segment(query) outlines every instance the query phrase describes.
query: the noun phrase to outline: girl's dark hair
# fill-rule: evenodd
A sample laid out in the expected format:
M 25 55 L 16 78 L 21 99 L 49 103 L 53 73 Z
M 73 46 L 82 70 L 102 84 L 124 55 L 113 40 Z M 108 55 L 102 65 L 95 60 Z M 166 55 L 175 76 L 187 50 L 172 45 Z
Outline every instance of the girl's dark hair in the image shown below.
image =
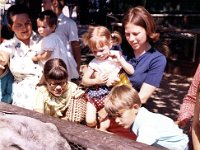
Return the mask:
M 63 60 L 58 58 L 53 58 L 55 59 L 51 59 L 49 60 L 45 63 L 43 72 L 45 80 L 49 79 L 56 80 L 63 80 L 68 78 L 67 68 L 66 65 Z
M 51 10 L 46 10 L 42 12 L 38 15 L 38 19 L 41 21 L 46 21 L 49 26 L 52 27 L 55 25 L 57 25 L 57 17 L 55 13 Z
M 10 24 L 12 26 L 13 25 L 13 21 L 12 18 L 14 15 L 23 14 L 27 14 L 29 17 L 30 19 L 30 13 L 29 9 L 26 5 L 20 4 L 15 4 L 17 5 L 13 5 L 10 7 L 9 8 L 7 12 L 7 16 L 8 24 Z

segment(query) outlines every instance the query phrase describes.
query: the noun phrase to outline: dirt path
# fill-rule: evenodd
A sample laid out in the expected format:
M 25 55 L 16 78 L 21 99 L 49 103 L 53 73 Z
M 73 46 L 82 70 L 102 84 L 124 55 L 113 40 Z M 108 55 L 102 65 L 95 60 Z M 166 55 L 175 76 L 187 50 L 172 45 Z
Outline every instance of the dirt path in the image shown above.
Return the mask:
M 192 81 L 192 77 L 181 76 L 179 75 L 174 75 L 167 73 L 165 73 L 159 89 L 156 90 L 153 95 L 151 99 L 148 101 L 147 106 L 148 109 L 154 112 L 157 112 L 165 115 L 170 117 L 175 120 L 176 120 L 180 106 L 181 103 L 182 105 L 182 101 L 188 90 L 191 82 Z

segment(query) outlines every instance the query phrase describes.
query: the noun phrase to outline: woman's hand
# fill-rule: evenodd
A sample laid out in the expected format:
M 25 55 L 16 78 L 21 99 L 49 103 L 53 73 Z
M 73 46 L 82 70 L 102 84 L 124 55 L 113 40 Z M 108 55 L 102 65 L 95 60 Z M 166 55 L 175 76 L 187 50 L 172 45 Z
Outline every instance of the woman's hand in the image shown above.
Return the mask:
M 95 76 L 96 83 L 100 84 L 101 85 L 106 85 L 109 86 L 107 87 L 112 86 L 120 81 L 119 77 L 118 77 L 114 75 L 112 75 L 108 73 L 101 73 L 95 72 L 94 76 Z
M 33 56 L 32 59 L 33 62 L 37 62 L 38 60 L 37 56 Z
M 8 53 L 4 51 L 0 51 L 0 69 L 5 69 L 5 65 L 7 65 L 9 61 L 9 54 Z

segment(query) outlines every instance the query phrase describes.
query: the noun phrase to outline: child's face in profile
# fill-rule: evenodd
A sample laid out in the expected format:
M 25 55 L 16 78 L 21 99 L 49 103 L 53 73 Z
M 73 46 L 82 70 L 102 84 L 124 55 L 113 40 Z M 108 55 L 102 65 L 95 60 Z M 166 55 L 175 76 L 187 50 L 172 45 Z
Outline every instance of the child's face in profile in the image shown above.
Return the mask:
M 117 123 L 125 128 L 130 128 L 133 123 L 134 123 L 136 116 L 137 109 L 133 108 L 131 109 L 127 109 L 121 110 L 119 111 L 117 117 L 116 115 L 115 120 Z
M 42 36 L 45 37 L 52 33 L 53 31 L 54 33 L 55 27 L 56 26 L 51 27 L 48 25 L 46 21 L 42 21 L 38 19 L 37 20 L 38 33 Z
M 63 95 L 67 89 L 67 80 L 54 80 L 48 79 L 46 82 L 48 91 L 53 95 L 56 97 L 59 97 Z

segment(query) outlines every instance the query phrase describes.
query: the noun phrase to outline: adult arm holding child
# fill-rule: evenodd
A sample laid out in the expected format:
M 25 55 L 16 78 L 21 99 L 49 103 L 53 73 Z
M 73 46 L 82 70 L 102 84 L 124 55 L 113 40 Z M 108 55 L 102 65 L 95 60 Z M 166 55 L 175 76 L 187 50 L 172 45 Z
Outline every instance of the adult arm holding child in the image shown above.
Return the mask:
M 51 58 L 60 58 L 66 63 L 68 72 L 68 80 L 75 79 L 77 79 L 79 76 L 78 72 L 76 67 L 77 67 L 76 61 L 75 61 L 73 56 L 64 43 L 61 38 L 56 31 L 57 27 L 57 23 L 58 21 L 56 13 L 55 13 L 51 10 L 44 10 L 46 11 L 42 11 L 38 16 L 37 21 L 38 33 L 43 37 L 38 44 L 40 47 L 37 49 L 41 49 L 36 52 L 36 56 L 33 57 L 33 61 L 34 60 L 40 61 L 40 64 L 43 66 L 47 60 L 48 60 Z
M 129 60 L 128 61 L 134 68 L 135 69 L 134 74 L 128 76 L 130 81 L 131 81 L 132 85 L 139 93 L 140 98 L 142 103 L 145 104 L 147 101 L 151 96 L 157 87 L 159 87 L 163 74 L 166 64 L 166 59 L 164 55 L 160 53 L 157 49 L 154 48 L 154 44 L 159 38 L 159 33 L 156 32 L 156 27 L 154 19 L 151 15 L 144 7 L 138 6 L 139 7 L 134 7 L 129 9 L 125 14 L 123 18 L 123 26 L 125 30 L 125 37 L 132 49 L 130 52 Z

